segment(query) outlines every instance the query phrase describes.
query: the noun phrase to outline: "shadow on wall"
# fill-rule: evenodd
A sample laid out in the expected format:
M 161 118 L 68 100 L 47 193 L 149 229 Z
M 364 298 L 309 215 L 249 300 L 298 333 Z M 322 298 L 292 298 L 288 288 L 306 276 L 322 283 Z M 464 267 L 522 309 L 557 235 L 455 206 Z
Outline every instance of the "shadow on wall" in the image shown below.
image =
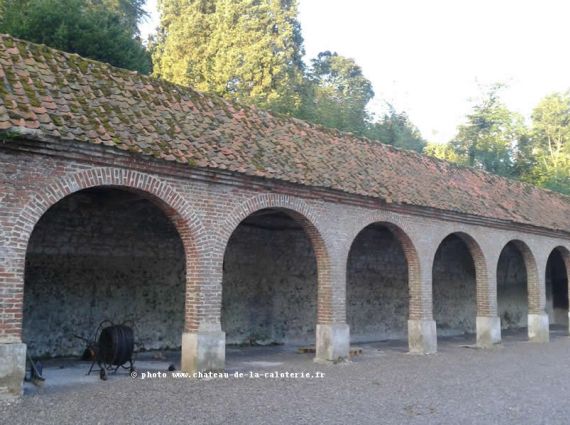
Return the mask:
M 255 213 L 242 222 L 232 234 L 225 252 L 222 297 L 222 328 L 226 333 L 226 343 L 231 344 L 258 345 L 281 344 L 314 344 L 317 315 L 317 271 L 316 258 L 310 241 L 300 224 L 286 214 L 277 210 L 266 209 Z
M 183 245 L 174 226 L 158 207 L 135 193 L 108 188 L 84 190 L 66 197 L 47 211 L 35 227 L 29 243 L 26 260 L 23 329 L 23 337 L 32 355 L 46 357 L 81 354 L 86 344 L 73 335 L 90 336 L 101 320 L 108 319 L 120 323 L 128 319 L 135 321 L 136 339 L 142 342 L 146 349 L 179 348 L 184 321 L 185 267 Z
M 547 262 L 546 277 L 547 311 L 549 315 L 549 323 L 568 327 L 568 310 L 569 306 L 568 287 L 568 281 L 566 268 L 562 254 L 559 249 L 555 249 L 550 255 Z
M 355 239 L 350 250 L 347 266 L 347 319 L 350 329 L 352 342 L 366 342 L 393 339 L 405 339 L 407 335 L 407 325 L 409 298 L 407 261 L 401 244 L 389 229 L 379 224 L 373 224 L 362 230 Z
M 438 336 L 448 336 L 464 334 L 474 334 L 476 330 L 476 322 L 477 306 L 476 295 L 477 291 L 474 261 L 467 245 L 461 238 L 455 235 L 450 235 L 442 241 L 436 253 L 433 264 L 432 278 L 433 296 L 433 313 L 437 326 Z
M 497 270 L 497 298 L 498 314 L 501 320 L 501 325 L 502 329 L 515 329 L 527 327 L 528 323 L 528 304 L 527 275 L 526 268 L 523 257 L 520 251 L 513 242 L 509 242 L 504 248 L 500 255 Z

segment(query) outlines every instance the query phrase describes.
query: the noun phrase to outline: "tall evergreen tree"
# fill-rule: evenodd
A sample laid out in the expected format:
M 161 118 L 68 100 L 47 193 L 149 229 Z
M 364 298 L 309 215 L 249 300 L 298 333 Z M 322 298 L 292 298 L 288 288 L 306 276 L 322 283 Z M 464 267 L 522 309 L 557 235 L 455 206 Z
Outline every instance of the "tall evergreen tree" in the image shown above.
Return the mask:
M 329 127 L 351 132 L 360 135 L 365 135 L 370 116 L 365 108 L 374 95 L 371 82 L 364 76 L 362 70 L 353 60 L 329 51 L 319 53 L 312 61 L 311 67 L 308 71 L 302 110 L 300 116 L 305 119 Z
M 297 0 L 159 0 L 161 18 L 159 32 L 153 46 L 154 71 L 157 76 L 179 84 L 190 85 L 199 90 L 285 113 L 294 113 L 300 106 L 299 88 L 302 82 L 303 65 L 302 60 L 303 50 L 299 24 L 297 20 Z

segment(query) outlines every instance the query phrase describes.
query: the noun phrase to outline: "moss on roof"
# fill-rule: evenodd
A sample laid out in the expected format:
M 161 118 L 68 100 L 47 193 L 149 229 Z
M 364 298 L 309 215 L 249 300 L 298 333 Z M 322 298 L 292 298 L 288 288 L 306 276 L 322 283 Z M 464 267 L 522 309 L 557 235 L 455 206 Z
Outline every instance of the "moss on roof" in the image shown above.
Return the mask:
M 570 198 L 478 170 L 457 166 L 446 162 L 298 120 L 274 115 L 256 108 L 239 105 L 183 87 L 35 44 L 0 35 L 0 131 L 9 133 L 21 128 L 33 129 L 44 136 L 85 143 L 102 144 L 112 148 L 196 167 L 227 170 L 248 175 L 343 191 L 347 193 L 380 199 L 387 202 L 433 208 L 532 225 L 555 230 L 570 231 Z

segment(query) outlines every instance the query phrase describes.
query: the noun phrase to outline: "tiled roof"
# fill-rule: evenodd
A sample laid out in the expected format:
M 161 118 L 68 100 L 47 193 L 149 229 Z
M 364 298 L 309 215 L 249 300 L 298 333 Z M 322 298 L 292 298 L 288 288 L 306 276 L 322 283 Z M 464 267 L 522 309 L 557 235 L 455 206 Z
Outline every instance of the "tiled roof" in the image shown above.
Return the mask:
M 214 96 L 204 95 L 193 90 L 42 46 L 0 35 L 0 131 L 13 131 L 19 128 L 33 129 L 43 136 L 85 143 L 101 144 L 118 149 L 197 167 L 228 170 L 243 174 L 337 190 L 396 203 L 439 209 L 532 225 L 550 229 L 570 231 L 570 198 L 473 169 L 456 166 L 439 160 L 293 119 L 279 117 L 258 109 L 237 105 Z

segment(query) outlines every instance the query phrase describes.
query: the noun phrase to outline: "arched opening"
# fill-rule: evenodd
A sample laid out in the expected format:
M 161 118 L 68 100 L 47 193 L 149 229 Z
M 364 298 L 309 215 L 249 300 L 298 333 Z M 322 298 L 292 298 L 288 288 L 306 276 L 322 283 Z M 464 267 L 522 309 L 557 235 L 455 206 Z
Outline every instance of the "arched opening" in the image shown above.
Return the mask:
M 407 334 L 407 321 L 409 317 L 409 269 L 407 257 L 412 255 L 413 248 L 410 242 L 406 245 L 407 238 L 401 230 L 392 225 L 383 223 L 373 223 L 362 229 L 352 243 L 347 262 L 347 322 L 351 328 L 351 342 L 368 342 L 399 339 L 405 339 Z
M 23 338 L 32 356 L 37 357 L 79 356 L 85 348 L 85 342 L 74 335 L 90 338 L 101 320 L 108 319 L 116 323 L 131 321 L 135 327 L 135 340 L 147 350 L 170 350 L 179 348 L 184 325 L 185 275 L 185 255 L 182 241 L 174 224 L 153 197 L 143 192 L 115 187 L 96 187 L 76 192 L 65 197 L 48 209 L 36 224 L 29 240 L 26 257 L 24 295 Z
M 477 302 L 477 265 L 474 257 L 476 244 L 467 234 L 455 233 L 448 236 L 440 243 L 434 258 L 432 273 L 433 307 L 434 320 L 436 321 L 438 337 L 447 337 L 461 335 L 474 335 L 476 330 Z M 479 261 L 479 267 L 483 267 Z
M 224 255 L 222 289 L 222 329 L 226 334 L 226 343 L 231 346 L 254 346 L 285 345 L 292 346 L 314 344 L 317 319 L 317 292 L 318 284 L 316 251 L 300 214 L 281 208 L 265 208 L 250 215 L 237 226 L 230 237 Z M 232 354 L 231 349 L 227 351 L 230 359 Z
M 511 241 L 505 245 L 501 252 L 497 267 L 497 302 L 498 312 L 501 322 L 501 328 L 507 330 L 514 330 L 526 328 L 528 325 L 528 315 L 529 311 L 528 300 L 529 299 L 527 262 L 525 258 L 525 253 L 528 254 L 528 248 L 521 241 Z
M 547 308 L 549 315 L 549 322 L 555 327 L 564 327 L 565 330 L 568 329 L 568 310 L 569 306 L 568 287 L 568 275 L 567 264 L 570 264 L 570 256 L 567 250 L 561 246 L 553 250 L 549 256 L 546 269 L 546 278 Z

